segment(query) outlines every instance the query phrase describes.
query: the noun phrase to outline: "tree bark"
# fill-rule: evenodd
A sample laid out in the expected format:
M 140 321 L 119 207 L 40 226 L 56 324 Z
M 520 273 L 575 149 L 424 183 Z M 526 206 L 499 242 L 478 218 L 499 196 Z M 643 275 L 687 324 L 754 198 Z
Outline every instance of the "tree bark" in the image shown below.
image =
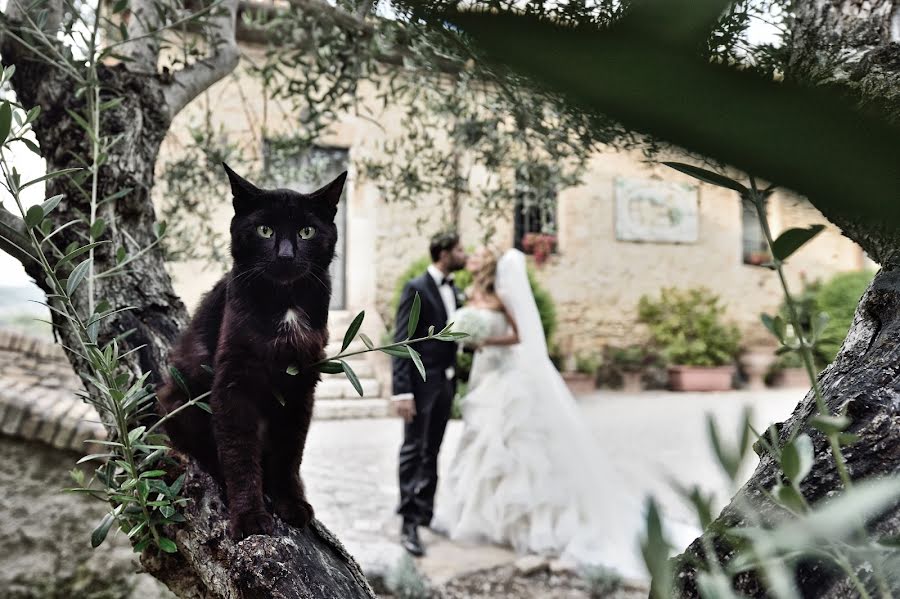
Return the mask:
M 276 536 L 253 536 L 235 545 L 225 534 L 227 518 L 218 486 L 192 462 L 183 464 L 186 474 L 185 494 L 192 499 L 186 511 L 187 523 L 168 533 L 177 542 L 179 553 L 159 556 L 150 548 L 141 557 L 146 570 L 168 585 L 179 597 L 204 598 L 370 598 L 375 596 L 354 560 L 319 521 L 301 531 L 279 522 Z M 221 53 L 209 63 L 186 67 L 182 77 L 163 78 L 152 72 L 128 69 L 125 65 L 97 66 L 103 101 L 116 97 L 124 100 L 118 107 L 102 112 L 101 134 L 121 137 L 98 172 L 98 199 L 129 188 L 123 198 L 103 204 L 98 213 L 108 225 L 101 238 L 112 242 L 95 248 L 95 274 L 116 266 L 120 246 L 133 256 L 156 241 L 156 217 L 151 199 L 155 164 L 161 143 L 176 112 L 195 96 L 235 67 L 237 56 L 233 36 L 235 0 L 228 0 L 232 41 L 219 45 Z M 187 311 L 172 287 L 159 246 L 138 256 L 123 272 L 94 280 L 94 297 L 116 308 L 133 307 L 101 322 L 98 340 L 101 345 L 122 334 L 121 348 L 141 348 L 129 357 L 129 367 L 135 372 L 151 372 L 153 382 L 160 382 L 169 348 L 188 321 Z M 91 142 L 68 111 L 84 114 L 84 94 L 77 94 L 75 80 L 16 39 L 21 21 L 10 18 L 19 0 L 9 0 L 12 7 L 0 24 L 0 54 L 5 65 L 17 65 L 12 83 L 20 102 L 27 107 L 41 105 L 42 112 L 34 128 L 49 171 L 91 164 Z M 47 195 L 64 194 L 65 198 L 49 216 L 55 227 L 74 219 L 88 220 L 90 201 L 71 179 L 57 178 L 48 184 Z M 69 347 L 79 347 L 78 339 L 63 317 L 53 313 L 57 340 Z M 74 241 L 85 244 L 85 225 L 76 225 L 59 234 L 57 244 L 61 248 Z M 20 252 L 26 270 L 46 292 L 51 292 L 39 265 Z M 20 235 L 25 231 L 22 221 L 3 211 L 2 232 Z M 81 316 L 90 314 L 84 284 L 73 299 Z M 66 352 L 77 373 L 90 371 L 74 352 Z M 167 96 L 177 96 L 177 102 L 167 102 Z M 110 437 L 116 437 L 114 429 L 107 427 Z
M 900 338 L 900 238 L 897 231 L 881 230 L 859 222 L 848 212 L 825 212 L 825 216 L 871 255 L 882 257 L 882 267 L 861 300 L 851 328 L 835 361 L 819 375 L 819 384 L 829 409 L 834 413 L 845 406 L 852 423 L 847 432 L 859 435 L 860 440 L 843 451 L 852 480 L 900 475 Z M 806 83 L 848 86 L 862 93 L 867 103 L 900 121 L 900 2 L 885 0 L 799 0 L 795 6 L 789 77 Z M 725 564 L 736 555 L 732 546 L 716 531 L 748 525 L 740 506 L 756 511 L 764 524 L 774 525 L 783 519 L 783 510 L 768 499 L 764 492 L 772 488 L 781 469 L 769 454 L 763 454 L 753 475 L 704 535 L 711 540 L 720 561 Z M 788 420 L 780 425 L 780 442 L 787 442 L 788 432 L 799 426 L 814 442 L 815 462 L 811 473 L 800 488 L 811 505 L 843 490 L 826 438 L 807 424 L 816 409 L 814 394 L 810 391 Z M 839 598 L 857 596 L 847 577 L 830 564 L 810 559 L 799 564 L 795 581 L 804 597 Z M 704 562 L 702 542 L 698 538 L 676 561 L 676 598 L 697 597 L 696 564 Z M 886 537 L 900 535 L 900 504 L 869 526 L 872 536 Z M 756 572 L 749 572 L 734 579 L 734 588 L 746 597 L 767 597 L 767 591 Z

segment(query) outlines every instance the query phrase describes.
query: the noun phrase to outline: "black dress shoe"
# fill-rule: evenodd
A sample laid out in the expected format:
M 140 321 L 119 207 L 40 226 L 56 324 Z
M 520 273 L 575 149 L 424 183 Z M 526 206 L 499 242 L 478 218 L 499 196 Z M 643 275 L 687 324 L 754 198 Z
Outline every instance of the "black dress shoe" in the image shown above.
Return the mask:
M 407 552 L 416 557 L 421 557 L 425 555 L 425 550 L 419 538 L 417 524 L 410 522 L 404 522 L 401 528 L 401 545 Z

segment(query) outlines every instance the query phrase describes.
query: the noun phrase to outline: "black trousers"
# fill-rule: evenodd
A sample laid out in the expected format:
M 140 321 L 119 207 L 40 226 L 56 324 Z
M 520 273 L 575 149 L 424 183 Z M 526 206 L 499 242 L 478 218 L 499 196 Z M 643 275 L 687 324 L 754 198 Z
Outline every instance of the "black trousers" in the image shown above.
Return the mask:
M 455 390 L 455 382 L 447 379 L 444 371 L 428 371 L 426 381 L 416 381 L 414 396 L 416 415 L 411 422 L 405 423 L 404 440 L 399 453 L 399 473 L 400 503 L 397 510 L 405 522 L 412 522 L 424 526 L 429 525 L 433 516 L 434 498 L 438 481 L 437 463 L 438 455 L 450 414 Z

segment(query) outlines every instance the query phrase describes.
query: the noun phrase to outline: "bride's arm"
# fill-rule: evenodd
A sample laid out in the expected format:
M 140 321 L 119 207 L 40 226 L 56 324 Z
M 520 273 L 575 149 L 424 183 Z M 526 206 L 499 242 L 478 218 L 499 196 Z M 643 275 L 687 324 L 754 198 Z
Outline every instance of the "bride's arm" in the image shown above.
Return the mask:
M 486 346 L 505 346 L 518 344 L 520 340 L 518 335 L 518 331 L 516 323 L 503 303 L 500 300 L 500 307 L 510 325 L 512 332 L 509 334 L 497 336 L 489 337 L 483 340 L 480 345 L 481 347 Z

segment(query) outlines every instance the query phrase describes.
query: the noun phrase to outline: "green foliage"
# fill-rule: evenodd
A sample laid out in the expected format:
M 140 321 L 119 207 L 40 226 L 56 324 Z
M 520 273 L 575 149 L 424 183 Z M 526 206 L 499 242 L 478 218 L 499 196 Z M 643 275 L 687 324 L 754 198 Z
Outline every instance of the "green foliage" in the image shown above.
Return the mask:
M 581 577 L 588 589 L 589 596 L 593 599 L 605 599 L 620 589 L 623 585 L 623 579 L 615 570 L 597 565 L 583 567 L 579 572 L 580 577 Z
M 99 338 L 100 325 L 129 307 L 115 307 L 94 297 L 94 283 L 98 278 L 116 275 L 133 257 L 150 250 L 144 247 L 101 273 L 95 268 L 94 251 L 110 242 L 100 239 L 107 227 L 96 211 L 108 199 L 98 194 L 97 177 L 88 177 L 104 165 L 106 153 L 118 140 L 103 135 L 99 128 L 101 114 L 110 101 L 100 104 L 97 79 L 93 77 L 83 90 L 86 97 L 85 115 L 70 113 L 84 130 L 90 142 L 91 163 L 83 169 L 65 169 L 25 182 L 8 161 L 7 145 L 29 133 L 36 110 L 29 111 L 23 119 L 19 113 L 25 109 L 5 102 L 0 107 L 0 116 L 7 111 L 16 111 L 15 126 L 11 125 L 0 156 L 4 187 L 9 191 L 27 228 L 27 251 L 43 271 L 46 283 L 54 292 L 48 296 L 47 307 L 63 319 L 78 343 L 68 350 L 80 355 L 85 371 L 80 374 L 88 389 L 78 394 L 96 409 L 110 433 L 107 440 L 89 440 L 103 448 L 103 452 L 86 456 L 77 462 L 97 464 L 93 476 L 87 481 L 83 470 L 75 469 L 71 473 L 77 485 L 68 491 L 87 495 L 109 503 L 110 509 L 91 534 L 91 546 L 96 547 L 103 543 L 110 531 L 117 528 L 128 535 L 138 553 L 151 546 L 165 552 L 176 552 L 175 544 L 162 533 L 165 526 L 184 521 L 178 510 L 188 501 L 180 495 L 183 476 L 167 484 L 164 470 L 171 462 L 166 456 L 167 438 L 155 431 L 159 424 L 148 427 L 140 423 L 154 412 L 154 387 L 148 380 L 149 374 L 130 369 L 120 343 L 128 333 L 102 343 Z M 60 248 L 47 218 L 60 201 L 59 197 L 48 198 L 43 204 L 24 210 L 21 191 L 39 181 L 47 181 L 69 175 L 78 186 L 91 182 L 82 192 L 89 198 L 90 212 L 71 225 L 81 227 L 82 241 Z M 187 405 L 196 405 L 199 397 Z M 3 80 L 10 76 L 7 68 Z
M 596 356 L 592 354 L 580 353 L 576 355 L 576 372 L 586 374 L 595 375 L 600 364 L 600 359 Z
M 630 345 L 621 347 L 617 346 L 605 346 L 603 354 L 603 363 L 622 372 L 640 372 L 648 368 L 661 364 L 661 358 L 657 352 L 651 348 L 643 344 L 632 344 Z
M 399 599 L 428 599 L 430 592 L 428 581 L 418 570 L 414 561 L 409 555 L 404 554 L 395 566 L 388 574 L 385 582 L 391 594 Z
M 212 217 L 228 206 L 230 201 L 230 191 L 221 166 L 223 162 L 233 165 L 242 163 L 245 157 L 237 145 L 228 141 L 222 129 L 215 129 L 211 123 L 211 114 L 208 109 L 204 125 L 192 127 L 188 130 L 193 143 L 187 145 L 182 152 L 166 161 L 161 172 L 160 182 L 163 186 L 159 207 L 161 218 L 171 224 L 164 246 L 167 260 L 174 261 L 200 260 L 204 264 L 220 266 L 228 265 L 230 258 L 228 241 L 223 234 L 219 225 Z
M 655 147 L 646 137 L 637 138 L 617 121 L 601 114 L 572 110 L 560 95 L 535 86 L 523 85 L 522 76 L 484 60 L 471 41 L 444 27 L 433 27 L 422 17 L 424 8 L 447 6 L 444 2 L 391 3 L 392 18 L 384 18 L 371 6 L 355 1 L 337 4 L 339 8 L 356 12 L 361 21 L 321 10 L 242 11 L 243 26 L 265 46 L 264 57 L 253 61 L 247 70 L 263 84 L 263 108 L 249 120 L 262 122 L 258 135 L 269 135 L 267 115 L 294 115 L 297 126 L 291 136 L 276 141 L 282 151 L 297 153 L 315 143 L 338 118 L 355 112 L 379 125 L 388 119 L 399 120 L 401 134 L 385 141 L 373 140 L 381 151 L 355 164 L 360 177 L 368 178 L 380 189 L 386 201 L 414 205 L 427 196 L 442 197 L 448 220 L 456 221 L 461 203 L 483 216 L 509 215 L 516 197 L 524 197 L 525 203 L 551 209 L 559 191 L 578 183 L 587 162 L 600 146 Z M 784 12 L 773 12 L 774 0 L 742 1 L 725 8 L 705 41 L 695 46 L 705 60 L 742 64 L 769 75 L 783 69 L 784 56 L 771 46 L 758 44 L 746 34 L 753 19 L 784 21 Z M 629 4 L 613 0 L 602 0 L 590 4 L 529 2 L 527 11 L 569 25 L 585 24 L 605 28 L 627 16 Z M 175 57 L 195 57 L 209 31 L 203 27 L 193 27 L 201 36 L 175 35 Z M 484 165 L 490 176 L 476 179 L 469 177 L 471 164 Z M 356 93 L 364 82 L 375 88 L 375 107 L 369 94 Z M 255 113 L 257 103 L 241 98 L 245 112 Z M 488 1 L 476 0 L 470 7 L 494 8 Z M 184 190 L 202 196 L 207 191 L 195 187 Z M 385 62 L 403 66 L 386 68 Z M 272 141 L 257 138 L 258 145 Z M 312 42 L 319 51 L 308 51 Z
M 528 275 L 539 313 L 544 332 L 549 344 L 552 340 L 557 324 L 556 310 L 554 302 L 549 292 L 538 283 L 533 270 L 529 267 Z M 403 288 L 408 281 L 424 273 L 431 262 L 430 258 L 426 256 L 415 261 L 403 272 L 397 280 L 391 306 L 391 317 L 396 311 Z M 471 273 L 465 270 L 454 273 L 455 285 L 459 288 L 465 290 L 472 282 Z
M 638 309 L 638 321 L 648 325 L 653 342 L 661 351 L 666 360 L 671 364 L 697 366 L 718 366 L 732 363 L 739 350 L 739 333 L 736 327 L 721 322 L 726 309 L 720 303 L 719 298 L 706 288 L 682 290 L 674 288 L 662 289 L 659 300 L 644 296 L 640 299 Z
M 861 297 L 875 274 L 870 271 L 856 271 L 836 274 L 826 282 L 814 281 L 805 284 L 801 292 L 794 297 L 794 305 L 804 336 L 814 342 L 811 347 L 815 367 L 820 370 L 834 360 L 850 328 L 856 308 Z M 798 352 L 787 352 L 780 355 L 776 363 L 776 368 L 794 368 L 803 366 L 802 360 Z M 817 336 L 813 340 L 813 325 L 824 313 L 828 317 Z M 787 303 L 783 302 L 779 307 L 778 313 L 785 322 L 790 322 L 790 317 Z M 785 333 L 788 341 L 797 341 L 792 328 Z
M 895 543 L 864 534 L 866 526 L 900 498 L 900 479 L 892 477 L 857 484 L 850 478 L 842 448 L 859 440 L 857 435 L 845 432 L 852 423 L 844 408 L 834 415 L 825 401 L 815 375 L 814 361 L 823 354 L 820 342 L 827 339 L 828 315 L 818 311 L 823 285 L 808 286 L 797 298 L 790 295 L 783 269 L 785 260 L 821 230 L 821 226 L 788 230 L 774 241 L 762 206 L 770 190 L 758 191 L 752 177 L 750 189 L 734 181 L 689 165 L 669 165 L 695 177 L 735 190 L 755 205 L 773 260 L 770 267 L 778 273 L 785 299 L 780 315 L 762 315 L 762 322 L 780 342 L 778 354 L 798 356 L 807 371 L 816 398 L 816 411 L 807 423 L 823 435 L 844 489 L 838 496 L 811 506 L 800 486 L 816 465 L 816 447 L 812 437 L 797 426 L 784 437 L 774 424 L 760 437 L 751 426 L 749 412 L 745 412 L 737 446 L 723 439 L 713 418 L 707 418 L 708 435 L 714 454 L 735 490 L 739 484 L 739 473 L 754 434 L 758 439 L 751 445 L 760 455 L 769 454 L 778 465 L 774 484 L 764 495 L 791 516 L 773 528 L 738 527 L 725 531 L 729 538 L 739 540 L 734 557 L 721 564 L 714 548 L 719 530 L 709 530 L 712 522 L 711 499 L 697 487 L 677 489 L 694 508 L 705 533 L 700 540 L 708 563 L 697 572 L 697 586 L 702 596 L 738 599 L 731 582 L 738 575 L 754 569 L 771 595 L 793 599 L 800 596 L 792 569 L 803 557 L 828 562 L 843 571 L 856 593 L 863 597 L 890 596 L 898 581 L 890 576 L 900 562 L 900 551 Z M 670 549 L 654 503 L 650 501 L 642 548 L 646 564 L 654 580 L 650 596 L 661 599 L 669 595 L 674 583 L 670 562 L 665 559 Z M 841 339 L 849 326 L 855 306 L 871 275 L 867 273 L 840 274 L 830 283 L 826 302 L 843 320 L 837 334 Z M 641 314 L 653 331 L 679 306 L 665 306 L 665 297 L 658 304 L 641 299 Z M 757 509 L 748 501 L 740 509 L 746 513 Z M 760 521 L 758 516 L 748 516 L 746 522 Z M 696 295 L 692 301 L 699 302 L 703 295 Z
M 819 337 L 819 346 L 822 352 L 829 360 L 833 360 L 849 330 L 859 301 L 875 274 L 870 271 L 859 271 L 838 274 L 823 284 L 816 295 L 815 301 L 816 309 L 827 314 L 829 319 Z
M 468 391 L 468 382 L 460 380 L 457 383 L 456 391 L 451 408 L 451 412 L 450 419 L 462 419 L 462 402 Z

